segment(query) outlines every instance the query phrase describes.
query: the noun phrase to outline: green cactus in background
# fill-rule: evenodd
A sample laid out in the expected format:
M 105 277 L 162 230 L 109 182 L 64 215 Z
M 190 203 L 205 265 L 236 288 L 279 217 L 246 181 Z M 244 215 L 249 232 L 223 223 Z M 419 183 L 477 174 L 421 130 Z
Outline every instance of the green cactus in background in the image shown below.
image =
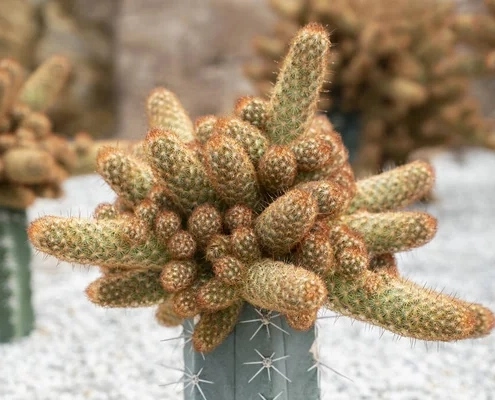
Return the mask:
M 27 223 L 26 212 L 22 210 L 13 210 L 0 208 L 0 342 L 6 342 L 29 334 L 33 328 L 34 322 L 34 314 L 31 302 L 30 270 L 29 265 L 31 253 L 26 230 Z
M 431 191 L 435 177 L 430 164 L 420 161 L 356 182 L 340 137 L 325 117 L 316 114 L 318 96 L 324 80 L 330 43 L 324 27 L 310 23 L 295 35 L 269 100 L 247 97 L 238 100 L 232 117 L 205 116 L 192 123 L 176 98 L 164 88 L 154 90 L 147 101 L 150 128 L 144 142 L 129 152 L 109 147 L 98 152 L 97 170 L 118 195 L 114 204 L 99 204 L 92 219 L 45 216 L 31 223 L 28 234 L 35 248 L 65 261 L 99 266 L 102 275 L 85 290 L 91 302 L 106 307 L 140 307 L 157 305 L 156 319 L 168 327 L 199 316 L 199 320 L 192 328 L 190 344 L 196 352 L 206 353 L 204 361 L 186 356 L 185 387 L 204 400 L 207 386 L 212 398 L 222 398 L 223 384 L 235 386 L 227 398 L 317 399 L 319 393 L 313 369 L 304 374 L 293 365 L 303 359 L 303 367 L 313 360 L 308 352 L 314 339 L 314 322 L 322 306 L 405 336 L 432 341 L 451 341 L 487 335 L 494 327 L 495 316 L 485 307 L 426 289 L 400 277 L 393 254 L 417 247 L 431 240 L 436 231 L 436 220 L 424 212 L 400 211 Z M 262 335 L 253 338 L 251 347 L 241 323 L 250 319 L 254 306 L 262 312 L 280 314 L 280 326 L 293 329 L 282 354 L 280 341 L 275 338 L 269 344 Z M 232 363 L 244 369 L 251 382 L 239 389 Z M 281 373 L 255 369 L 272 367 L 277 358 Z M 239 341 L 242 349 L 230 347 Z

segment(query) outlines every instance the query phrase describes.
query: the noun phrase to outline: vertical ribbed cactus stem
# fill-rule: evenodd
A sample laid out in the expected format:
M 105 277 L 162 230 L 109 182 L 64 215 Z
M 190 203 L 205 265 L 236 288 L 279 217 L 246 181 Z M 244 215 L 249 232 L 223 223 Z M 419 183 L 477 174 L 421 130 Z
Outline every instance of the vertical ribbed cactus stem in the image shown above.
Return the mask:
M 210 353 L 198 353 L 192 347 L 192 341 L 186 341 L 184 349 L 185 376 L 184 381 L 184 400 L 207 400 L 218 399 L 241 400 L 262 399 L 271 400 L 320 400 L 320 393 L 318 379 L 318 371 L 315 367 L 316 361 L 311 351 L 316 339 L 315 326 L 306 331 L 297 331 L 289 327 L 284 317 L 280 314 L 258 309 L 247 303 L 242 310 L 234 330 L 223 343 Z M 192 322 L 189 320 L 184 323 L 185 332 L 191 330 Z
M 0 342 L 8 342 L 12 340 L 29 334 L 33 328 L 34 322 L 34 313 L 31 301 L 31 276 L 30 267 L 31 251 L 26 232 L 27 220 L 25 210 L 13 210 L 6 208 L 0 208 Z

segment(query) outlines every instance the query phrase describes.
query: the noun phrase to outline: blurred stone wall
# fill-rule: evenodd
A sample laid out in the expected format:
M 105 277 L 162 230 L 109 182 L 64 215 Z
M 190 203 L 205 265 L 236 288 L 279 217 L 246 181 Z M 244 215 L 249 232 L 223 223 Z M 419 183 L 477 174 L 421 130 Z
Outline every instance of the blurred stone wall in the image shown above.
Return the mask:
M 275 19 L 266 0 L 122 0 L 121 14 L 117 30 L 117 79 L 119 83 L 119 122 L 118 135 L 126 138 L 143 136 L 146 128 L 144 104 L 148 92 L 157 85 L 163 85 L 176 93 L 192 118 L 211 113 L 229 113 L 237 96 L 253 93 L 249 82 L 243 77 L 242 64 L 252 55 L 251 40 L 257 34 L 268 32 Z

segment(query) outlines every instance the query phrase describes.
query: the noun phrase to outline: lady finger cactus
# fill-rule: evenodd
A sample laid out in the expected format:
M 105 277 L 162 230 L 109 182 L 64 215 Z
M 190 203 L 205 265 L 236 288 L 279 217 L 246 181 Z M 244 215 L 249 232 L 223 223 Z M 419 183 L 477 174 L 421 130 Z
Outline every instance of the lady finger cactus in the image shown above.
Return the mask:
M 54 101 L 65 83 L 71 66 L 64 57 L 54 56 L 44 63 L 25 80 L 25 70 L 12 59 L 0 59 L 0 163 L 1 167 L 0 180 L 0 205 L 11 208 L 24 209 L 33 203 L 36 197 L 57 197 L 61 195 L 61 182 L 67 177 L 76 157 L 67 140 L 53 134 L 51 120 L 43 113 Z M 24 193 L 20 196 L 15 194 L 20 191 Z
M 237 103 L 234 116 L 226 118 L 204 117 L 192 124 L 177 103 L 161 112 L 154 92 L 148 104 L 151 127 L 143 144 L 144 154 L 138 157 L 110 148 L 102 151 L 97 169 L 119 196 L 114 205 L 99 206 L 93 220 L 45 216 L 33 222 L 28 234 L 35 247 L 64 261 L 100 265 L 102 276 L 86 290 L 90 300 L 103 306 L 133 307 L 157 304 L 157 321 L 166 326 L 200 315 L 187 346 L 207 354 L 204 360 L 185 351 L 187 397 L 204 399 L 223 398 L 236 399 L 259 398 L 319 399 L 314 361 L 310 353 L 317 311 L 323 307 L 385 328 L 400 335 L 429 340 L 447 341 L 483 336 L 492 330 L 495 320 L 489 309 L 428 290 L 401 277 L 393 260 L 393 253 L 420 246 L 433 238 L 436 230 L 435 220 L 427 214 L 400 210 L 431 191 L 434 179 L 430 165 L 420 161 L 355 183 L 341 139 L 330 124 L 316 114 L 316 100 L 325 75 L 330 43 L 323 26 L 310 23 L 295 36 L 270 99 L 244 98 Z M 194 130 L 191 142 L 184 137 L 192 125 Z

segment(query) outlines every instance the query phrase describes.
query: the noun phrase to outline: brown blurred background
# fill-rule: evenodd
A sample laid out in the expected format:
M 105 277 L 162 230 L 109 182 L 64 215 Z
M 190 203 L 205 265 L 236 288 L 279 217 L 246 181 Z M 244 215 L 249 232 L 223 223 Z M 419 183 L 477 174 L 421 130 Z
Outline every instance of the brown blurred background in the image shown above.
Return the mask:
M 158 85 L 164 85 L 177 94 L 192 117 L 213 113 L 228 113 L 238 96 L 253 93 L 251 86 L 242 73 L 242 66 L 253 54 L 250 43 L 255 35 L 270 32 L 276 18 L 265 0 L 0 0 L 0 57 L 15 57 L 31 70 L 51 54 L 64 54 L 70 57 L 74 65 L 71 84 L 56 109 L 52 111 L 56 129 L 70 136 L 83 129 L 96 136 L 115 136 L 123 138 L 140 138 L 146 133 L 144 102 L 149 90 Z M 483 99 L 486 114 L 491 113 L 495 90 L 495 82 L 484 82 L 475 86 L 476 93 Z M 471 11 L 481 6 L 483 0 L 457 0 L 460 11 Z

